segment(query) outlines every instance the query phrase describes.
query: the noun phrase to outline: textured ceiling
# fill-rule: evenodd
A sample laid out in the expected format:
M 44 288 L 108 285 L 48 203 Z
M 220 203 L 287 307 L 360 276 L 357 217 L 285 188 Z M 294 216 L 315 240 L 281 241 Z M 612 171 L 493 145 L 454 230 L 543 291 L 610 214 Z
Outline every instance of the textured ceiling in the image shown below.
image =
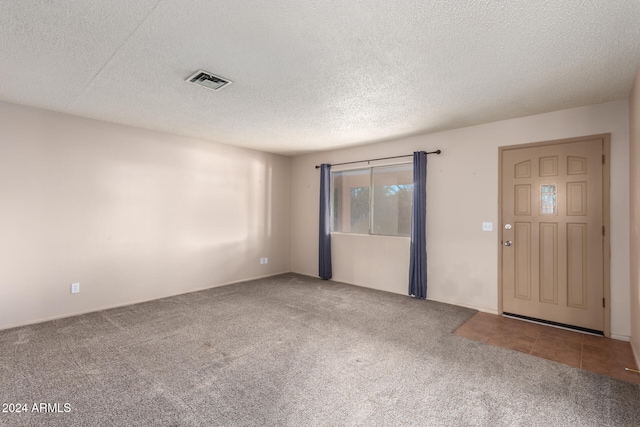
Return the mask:
M 628 97 L 640 61 L 640 0 L 507 1 L 267 0 L 135 0 L 71 0 L 60 2 L 41 0 L 0 0 L 0 100 L 271 152 L 291 154 L 335 148 L 419 133 L 436 131 Z M 200 68 L 234 81 L 233 85 L 216 92 L 183 81 Z

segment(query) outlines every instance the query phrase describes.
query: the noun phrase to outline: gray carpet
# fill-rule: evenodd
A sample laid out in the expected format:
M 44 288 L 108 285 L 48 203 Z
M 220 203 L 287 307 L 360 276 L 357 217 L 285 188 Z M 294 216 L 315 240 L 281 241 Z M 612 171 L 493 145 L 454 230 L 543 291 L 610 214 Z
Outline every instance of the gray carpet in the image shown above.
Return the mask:
M 362 426 L 640 426 L 640 386 L 452 335 L 452 331 L 474 314 L 473 310 L 292 274 L 288 274 L 0 332 L 0 403 L 27 403 L 28 413 L 0 413 L 1 426 L 212 426 L 217 425 Z M 33 412 L 33 404 L 50 403 L 48 409 L 62 412 Z

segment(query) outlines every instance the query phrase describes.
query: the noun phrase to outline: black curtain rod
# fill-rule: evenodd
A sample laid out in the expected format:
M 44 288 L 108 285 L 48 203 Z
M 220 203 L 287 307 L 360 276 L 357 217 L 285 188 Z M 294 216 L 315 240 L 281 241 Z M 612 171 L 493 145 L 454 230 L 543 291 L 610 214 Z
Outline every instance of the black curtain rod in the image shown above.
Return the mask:
M 339 163 L 332 164 L 331 166 L 335 166 L 342 165 L 358 163 L 369 162 L 374 161 L 391 159 L 407 157 L 413 156 L 413 154 L 408 154 L 410 155 L 406 155 L 387 157 L 364 160 Z M 437 155 L 441 154 L 441 150 L 439 148 L 438 150 L 430 152 L 426 152 L 427 156 L 429 154 L 437 154 Z M 316 169 L 320 168 L 320 164 L 315 166 Z

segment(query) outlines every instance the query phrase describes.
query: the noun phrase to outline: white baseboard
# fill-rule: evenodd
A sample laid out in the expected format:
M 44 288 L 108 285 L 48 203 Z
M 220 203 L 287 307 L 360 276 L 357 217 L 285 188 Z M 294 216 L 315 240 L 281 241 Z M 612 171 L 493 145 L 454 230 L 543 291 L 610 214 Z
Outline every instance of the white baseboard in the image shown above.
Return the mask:
M 438 302 L 459 306 L 476 310 L 483 312 L 497 315 L 499 311 L 492 309 L 456 302 L 433 298 L 427 298 L 428 300 Z M 405 293 L 399 293 L 388 290 L 370 287 L 361 285 L 362 284 L 351 283 L 348 281 L 342 280 L 335 278 L 333 278 L 330 280 L 350 285 L 362 287 L 374 290 L 392 293 L 400 295 L 409 296 Z M 313 277 L 317 278 L 317 275 L 310 274 L 307 272 L 293 270 L 292 273 L 300 274 L 306 276 Z
M 282 271 L 284 272 L 279 272 L 242 279 L 213 285 L 194 289 L 188 291 L 165 295 L 156 297 L 117 304 L 96 308 L 65 314 L 32 320 L 22 323 L 13 324 L 0 328 L 0 331 L 42 323 L 71 317 L 123 307 L 171 297 L 205 290 L 237 283 L 275 276 L 288 273 L 291 271 Z
M 611 333 L 611 339 L 614 339 L 627 342 L 630 342 L 630 337 L 625 335 L 620 335 Z
M 459 306 L 472 309 L 491 314 L 498 315 L 498 311 L 496 310 L 483 307 L 480 307 L 468 304 L 464 304 L 459 302 L 455 302 L 439 299 L 431 298 L 427 298 L 428 300 L 433 301 Z

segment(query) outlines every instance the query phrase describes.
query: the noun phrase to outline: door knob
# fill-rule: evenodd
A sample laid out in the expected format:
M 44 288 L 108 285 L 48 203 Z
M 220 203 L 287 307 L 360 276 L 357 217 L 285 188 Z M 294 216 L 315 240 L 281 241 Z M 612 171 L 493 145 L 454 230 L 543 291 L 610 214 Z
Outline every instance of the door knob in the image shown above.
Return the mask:
M 508 240 L 504 242 L 505 247 L 506 246 L 510 246 L 512 245 L 512 241 L 510 240 Z

